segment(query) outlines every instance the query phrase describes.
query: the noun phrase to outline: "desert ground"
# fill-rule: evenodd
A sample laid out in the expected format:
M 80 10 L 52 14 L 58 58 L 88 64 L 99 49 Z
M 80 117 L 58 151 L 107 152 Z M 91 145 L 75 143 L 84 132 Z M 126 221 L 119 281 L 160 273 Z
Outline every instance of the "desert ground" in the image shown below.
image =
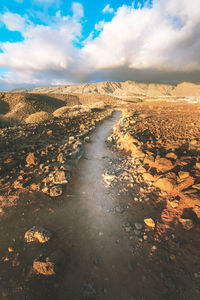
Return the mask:
M 72 300 L 102 299 L 109 300 L 195 300 L 200 299 L 200 141 L 200 86 L 188 83 L 182 83 L 176 86 L 170 85 L 137 83 L 129 81 L 124 83 L 102 83 L 73 86 L 42 88 L 29 91 L 18 91 L 0 94 L 0 285 L 0 299 L 15 300 L 38 300 L 45 299 Z

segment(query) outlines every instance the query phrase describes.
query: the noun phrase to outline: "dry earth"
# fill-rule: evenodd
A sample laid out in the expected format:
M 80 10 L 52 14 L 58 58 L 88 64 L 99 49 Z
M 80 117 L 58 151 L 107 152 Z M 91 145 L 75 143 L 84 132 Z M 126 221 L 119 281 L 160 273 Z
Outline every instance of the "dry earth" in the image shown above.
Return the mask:
M 132 103 L 108 96 L 71 94 L 43 95 L 19 93 L 1 93 L 0 104 L 2 120 L 0 134 L 0 199 L 1 213 L 0 228 L 1 232 L 0 251 L 1 264 L 0 273 L 0 298 L 9 300 L 28 299 L 32 300 L 47 299 L 71 300 L 86 299 L 124 300 L 179 299 L 200 299 L 200 266 L 199 262 L 200 234 L 199 220 L 200 212 L 200 104 L 161 101 Z M 112 128 L 106 127 L 101 131 L 101 126 L 112 126 L 115 119 L 110 119 L 113 109 L 123 111 L 119 121 L 114 125 L 113 132 L 107 139 L 107 146 L 104 145 L 104 139 Z M 49 118 L 40 123 L 25 123 L 29 116 L 42 111 L 48 113 Z M 106 206 L 106 212 L 99 211 L 99 204 Z M 13 125 L 18 121 L 18 126 L 8 127 L 8 118 Z M 90 211 L 92 223 L 87 223 Z M 103 229 L 97 228 L 96 221 Z M 88 143 L 92 134 L 92 144 Z M 99 181 L 102 176 L 104 185 Z M 93 234 L 97 231 L 98 239 Z M 181 84 L 177 89 L 182 91 Z

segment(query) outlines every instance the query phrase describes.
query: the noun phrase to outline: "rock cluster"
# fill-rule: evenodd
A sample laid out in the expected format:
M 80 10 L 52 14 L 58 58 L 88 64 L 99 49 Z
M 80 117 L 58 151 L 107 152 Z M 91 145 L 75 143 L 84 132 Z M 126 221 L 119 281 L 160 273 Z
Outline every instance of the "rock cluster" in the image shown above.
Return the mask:
M 119 123 L 115 125 L 113 135 L 109 138 L 108 142 L 114 142 L 118 148 L 124 150 L 135 159 L 141 162 L 141 175 L 144 181 L 151 184 L 160 191 L 161 196 L 170 199 L 166 202 L 169 203 L 166 210 L 175 209 L 180 217 L 185 209 L 191 209 L 196 218 L 200 218 L 200 140 L 199 136 L 200 128 L 200 104 L 176 103 L 160 102 L 150 103 L 139 103 L 132 105 L 131 109 L 124 110 Z
M 85 140 L 94 129 L 96 124 L 111 114 L 112 110 L 106 109 L 102 109 L 89 112 L 81 113 L 76 117 L 70 118 L 59 118 L 39 124 L 25 125 L 20 125 L 15 127 L 0 129 L 0 198 L 2 206 L 7 204 L 7 195 L 11 196 L 25 190 L 38 191 L 43 192 L 52 197 L 60 196 L 63 192 L 63 188 L 70 178 L 72 169 L 83 154 L 82 148 Z

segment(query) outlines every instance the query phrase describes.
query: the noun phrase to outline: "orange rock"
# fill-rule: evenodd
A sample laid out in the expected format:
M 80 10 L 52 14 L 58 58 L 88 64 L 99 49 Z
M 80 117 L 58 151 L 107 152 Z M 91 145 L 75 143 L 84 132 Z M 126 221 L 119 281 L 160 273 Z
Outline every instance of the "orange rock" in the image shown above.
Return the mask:
M 171 152 L 167 154 L 166 157 L 168 158 L 177 159 L 177 155 L 175 153 Z
M 26 158 L 26 163 L 29 165 L 34 165 L 35 163 L 35 159 L 36 161 L 34 153 L 29 153 Z
M 154 182 L 154 186 L 160 188 L 161 191 L 165 191 L 169 193 L 174 191 L 175 187 L 176 187 L 175 180 L 167 178 L 159 178 L 158 180 Z
M 143 175 L 142 175 L 144 180 L 149 181 L 154 181 L 155 180 L 154 176 L 153 176 L 149 173 L 143 173 Z
M 163 158 L 158 158 L 160 159 L 156 159 L 154 166 L 160 171 L 164 171 L 163 172 L 171 170 L 173 168 L 173 164 L 172 163 L 169 159 Z
M 190 176 L 188 177 L 183 181 L 179 184 L 178 185 L 178 190 L 181 191 L 193 185 L 195 181 L 196 180 L 192 177 Z
M 47 257 L 44 261 L 36 260 L 34 260 L 33 265 L 33 269 L 38 273 L 46 276 L 50 276 L 55 274 L 55 263 L 54 263 L 50 261 L 49 262 Z

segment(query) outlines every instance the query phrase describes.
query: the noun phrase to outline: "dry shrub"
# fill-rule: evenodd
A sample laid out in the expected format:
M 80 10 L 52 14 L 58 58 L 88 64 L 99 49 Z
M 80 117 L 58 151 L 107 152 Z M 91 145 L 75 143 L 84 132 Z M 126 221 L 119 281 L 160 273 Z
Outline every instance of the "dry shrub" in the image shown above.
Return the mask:
M 25 119 L 25 123 L 37 123 L 45 121 L 52 119 L 52 115 L 44 111 L 39 111 L 41 112 L 37 112 L 33 114 L 32 114 Z

